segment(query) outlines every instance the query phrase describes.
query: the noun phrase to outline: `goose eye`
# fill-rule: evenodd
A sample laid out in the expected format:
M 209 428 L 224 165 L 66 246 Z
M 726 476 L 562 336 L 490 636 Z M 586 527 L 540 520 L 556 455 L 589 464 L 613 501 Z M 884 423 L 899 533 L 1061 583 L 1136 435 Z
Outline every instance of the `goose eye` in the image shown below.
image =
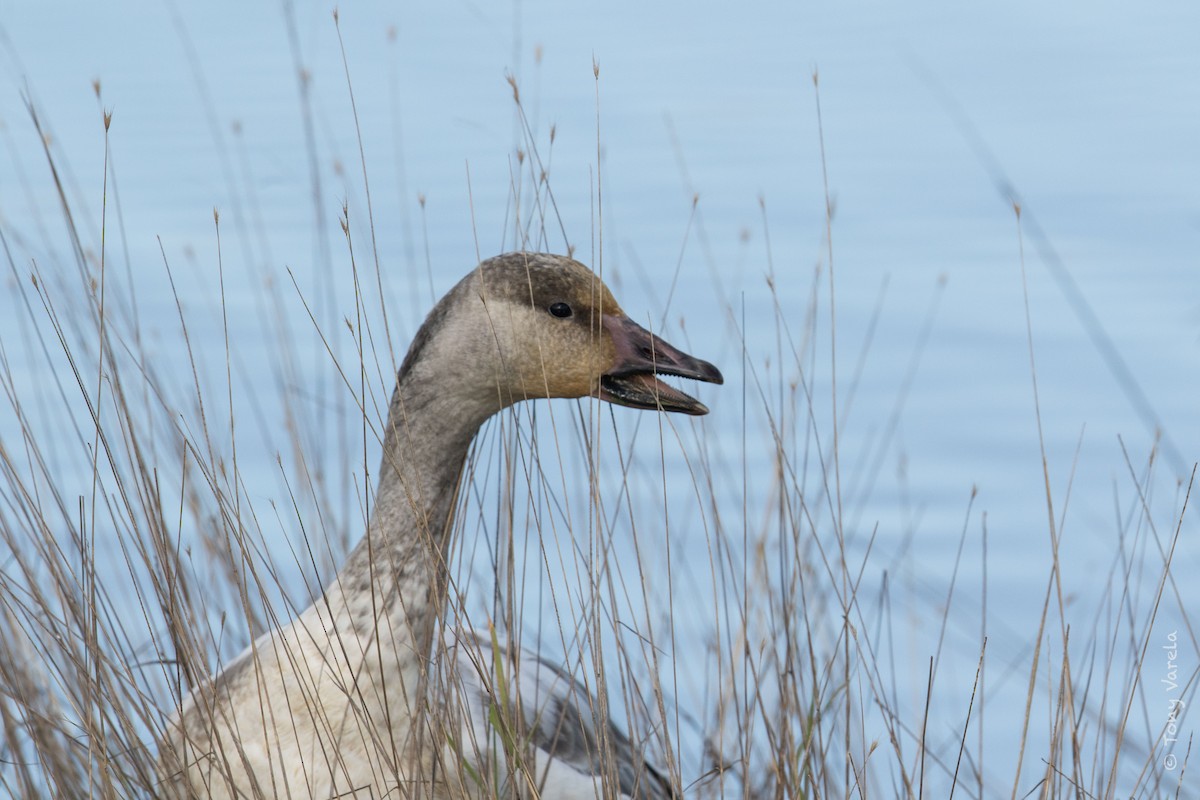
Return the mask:
M 567 303 L 561 302 L 557 302 L 549 306 L 549 312 L 554 316 L 558 318 L 569 318 L 573 313 L 571 308 Z

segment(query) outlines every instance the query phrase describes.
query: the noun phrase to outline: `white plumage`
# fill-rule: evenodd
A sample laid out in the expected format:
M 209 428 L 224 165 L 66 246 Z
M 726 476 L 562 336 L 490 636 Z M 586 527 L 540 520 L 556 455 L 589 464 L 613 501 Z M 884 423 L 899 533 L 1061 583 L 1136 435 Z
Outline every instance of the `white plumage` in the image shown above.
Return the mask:
M 523 782 L 536 787 L 542 798 L 604 798 L 605 780 L 621 791 L 621 797 L 665 798 L 674 796 L 666 778 L 647 762 L 630 740 L 613 724 L 596 725 L 598 701 L 581 682 L 563 668 L 524 648 L 513 648 L 482 630 L 447 629 L 444 654 L 450 668 L 448 691 L 451 699 L 462 711 L 457 739 L 469 755 L 490 754 L 500 762 L 493 774 L 497 796 L 505 796 Z M 504 762 L 505 734 L 496 731 L 496 714 L 503 714 L 505 731 L 515 731 L 527 745 L 528 771 L 511 776 Z M 507 710 L 498 709 L 498 697 L 507 702 Z

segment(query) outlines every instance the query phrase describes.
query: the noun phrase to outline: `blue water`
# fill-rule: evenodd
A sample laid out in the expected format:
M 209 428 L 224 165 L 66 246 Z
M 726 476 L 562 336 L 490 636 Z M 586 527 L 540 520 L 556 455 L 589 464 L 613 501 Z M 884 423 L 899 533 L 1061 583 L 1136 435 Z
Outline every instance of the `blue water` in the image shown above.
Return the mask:
M 523 246 L 566 250 L 603 269 L 626 309 L 725 369 L 726 387 L 705 390 L 707 441 L 735 465 L 717 495 L 740 515 L 741 482 L 760 490 L 771 473 L 753 384 L 742 383 L 743 364 L 778 388 L 779 350 L 768 273 L 795 341 L 803 339 L 816 269 L 818 315 L 804 365 L 824 449 L 832 446 L 829 261 L 836 289 L 838 402 L 854 392 L 839 440 L 853 568 L 877 529 L 863 594 L 874 598 L 887 572 L 899 610 L 892 622 L 901 699 L 917 719 L 961 531 L 968 530 L 933 715 L 950 742 L 963 717 L 977 658 L 983 514 L 988 524 L 989 659 L 1014 673 L 989 701 L 987 773 L 997 796 L 1010 793 L 1024 693 L 1051 557 L 1025 312 L 1028 297 L 1042 431 L 1056 516 L 1063 514 L 1061 566 L 1074 642 L 1090 637 L 1124 521 L 1141 506 L 1121 444 L 1140 477 L 1158 432 L 1162 437 L 1146 501 L 1163 547 L 1173 533 L 1186 479 L 1200 452 L 1200 304 L 1195 265 L 1200 246 L 1200 51 L 1194 45 L 1200 9 L 1168 2 L 1150 8 L 1020 3 L 988 8 L 949 3 L 815 8 L 778 2 L 724 5 L 605 3 L 567 9 L 553 3 L 345 4 L 339 29 L 326 5 L 250 7 L 221 1 L 119 12 L 98 4 L 20 4 L 0 19 L 0 223 L 15 253 L 0 333 L 22 392 L 44 398 L 47 368 L 29 339 L 15 288 L 35 263 L 50 274 L 74 275 L 57 197 L 22 97 L 30 97 L 46 128 L 88 248 L 98 252 L 105 150 L 102 110 L 112 110 L 106 256 L 127 293 L 131 274 L 148 346 L 165 380 L 185 395 L 191 384 L 163 260 L 171 265 L 206 381 L 225 386 L 214 208 L 218 210 L 239 404 L 289 388 L 333 431 L 353 415 L 286 272 L 290 269 L 342 358 L 354 352 L 341 320 L 355 317 L 345 240 L 336 221 L 347 203 L 356 263 L 371 279 L 376 238 L 393 346 L 401 351 L 432 301 L 482 256 Z M 242 463 L 254 501 L 286 502 L 273 457 L 288 438 L 269 402 L 264 413 L 244 413 Z M 674 547 L 704 583 L 711 540 L 674 534 L 699 523 L 683 461 L 699 447 L 683 422 L 680 442 L 666 435 Z M 1195 515 L 1187 515 L 1152 643 L 1185 626 L 1181 609 L 1200 609 Z M 1160 664 L 1143 665 L 1146 727 L 1161 726 Z M 276 364 L 279 330 L 267 286 L 276 290 L 297 365 Z M 537 225 L 536 176 L 547 170 L 556 208 Z M 1148 567 L 1136 581 L 1143 615 L 1158 573 Z M 640 423 L 639 452 L 656 452 L 658 426 Z M 829 518 L 810 464 L 809 499 L 826 527 Z M 1189 637 L 1180 664 L 1194 676 L 1200 651 Z M 1022 792 L 1032 786 L 1041 754 L 1026 755 Z M 508 75 L 519 85 L 526 124 L 516 115 Z M 522 241 L 516 221 L 534 217 L 534 238 Z M 828 247 L 823 173 L 834 210 Z M 682 642 L 676 653 L 706 653 L 703 641 Z M 382 403 L 386 377 L 368 389 Z M 70 443 L 58 446 L 68 476 Z M 311 81 L 303 104 L 299 68 Z

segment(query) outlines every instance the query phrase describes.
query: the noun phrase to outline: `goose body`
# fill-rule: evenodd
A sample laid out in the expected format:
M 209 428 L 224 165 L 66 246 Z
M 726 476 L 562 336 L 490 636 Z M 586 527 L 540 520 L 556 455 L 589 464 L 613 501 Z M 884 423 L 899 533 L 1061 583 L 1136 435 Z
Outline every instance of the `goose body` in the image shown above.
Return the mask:
M 216 677 L 188 695 L 160 745 L 160 779 L 168 796 L 221 798 L 460 798 L 490 795 L 499 785 L 506 796 L 591 799 L 614 793 L 637 800 L 675 797 L 670 785 L 608 720 L 595 720 L 596 702 L 569 674 L 522 650 L 503 657 L 523 665 L 500 694 L 495 685 L 497 649 L 489 636 L 468 631 L 441 631 L 451 518 L 469 445 L 485 419 L 515 402 L 531 398 L 592 396 L 635 408 L 706 414 L 705 406 L 654 377 L 663 374 L 721 383 L 718 369 L 670 346 L 630 320 L 596 276 L 572 258 L 515 252 L 482 262 L 437 303 L 418 332 L 399 371 L 383 438 L 383 458 L 367 531 L 322 596 L 287 625 L 263 635 Z M 506 752 L 492 728 L 497 693 L 506 698 L 518 723 L 527 731 L 521 753 Z M 445 636 L 443 660 L 455 692 L 432 676 L 434 642 Z

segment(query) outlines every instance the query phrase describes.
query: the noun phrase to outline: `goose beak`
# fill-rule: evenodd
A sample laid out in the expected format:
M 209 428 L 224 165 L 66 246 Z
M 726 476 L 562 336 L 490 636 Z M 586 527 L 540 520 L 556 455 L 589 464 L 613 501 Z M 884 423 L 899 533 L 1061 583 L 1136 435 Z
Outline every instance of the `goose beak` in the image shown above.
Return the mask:
M 601 324 L 609 334 L 616 350 L 612 367 L 602 375 L 596 396 L 606 401 L 632 408 L 679 412 L 694 415 L 708 414 L 708 408 L 696 399 L 659 380 L 657 376 L 675 376 L 722 385 L 723 377 L 718 369 L 709 363 L 686 354 L 651 333 L 627 317 L 604 314 Z

